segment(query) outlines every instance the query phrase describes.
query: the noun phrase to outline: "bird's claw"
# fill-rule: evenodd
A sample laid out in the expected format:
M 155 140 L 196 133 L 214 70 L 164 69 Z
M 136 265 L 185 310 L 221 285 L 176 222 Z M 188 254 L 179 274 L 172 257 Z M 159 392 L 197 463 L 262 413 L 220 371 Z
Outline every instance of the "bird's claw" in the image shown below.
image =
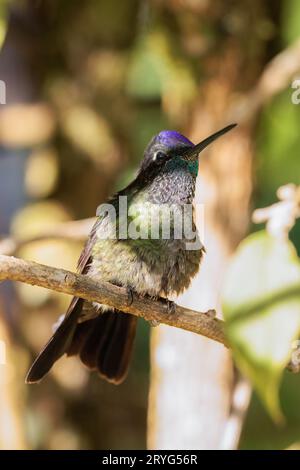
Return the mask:
M 131 287 L 127 287 L 127 305 L 129 306 L 133 303 L 134 297 L 133 291 Z
M 166 299 L 166 301 L 167 313 L 171 315 L 175 314 L 176 310 L 176 304 L 175 302 L 168 299 Z

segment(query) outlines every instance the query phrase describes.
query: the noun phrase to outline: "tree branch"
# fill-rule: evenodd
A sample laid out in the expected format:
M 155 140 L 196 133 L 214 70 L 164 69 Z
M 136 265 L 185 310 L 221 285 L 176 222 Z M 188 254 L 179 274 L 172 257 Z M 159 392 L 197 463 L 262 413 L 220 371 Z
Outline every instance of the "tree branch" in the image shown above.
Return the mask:
M 107 282 L 97 281 L 86 275 L 76 274 L 66 270 L 55 268 L 37 263 L 23 260 L 13 257 L 4 255 L 0 255 L 0 281 L 8 280 L 17 281 L 50 289 L 55 291 L 80 297 L 91 302 L 96 302 L 106 304 L 128 313 L 132 314 L 145 319 L 147 321 L 152 321 L 183 329 L 209 338 L 226 345 L 226 342 L 223 329 L 224 322 L 216 318 L 214 309 L 207 312 L 199 312 L 182 307 L 177 305 L 174 313 L 168 313 L 166 303 L 162 298 L 155 301 L 148 297 L 143 297 L 135 296 L 131 304 L 129 306 L 128 297 L 128 293 L 126 288 L 116 286 Z

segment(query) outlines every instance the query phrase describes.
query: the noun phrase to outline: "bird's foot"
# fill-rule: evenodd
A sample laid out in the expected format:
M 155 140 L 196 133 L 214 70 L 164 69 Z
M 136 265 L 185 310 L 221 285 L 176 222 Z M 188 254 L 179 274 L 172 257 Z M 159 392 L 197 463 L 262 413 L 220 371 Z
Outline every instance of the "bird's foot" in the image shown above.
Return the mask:
M 131 287 L 127 287 L 127 305 L 129 306 L 133 303 L 134 297 L 134 293 L 132 288 Z
M 167 314 L 170 315 L 171 315 L 175 314 L 176 310 L 176 304 L 175 302 L 168 299 L 166 299 L 166 304 Z

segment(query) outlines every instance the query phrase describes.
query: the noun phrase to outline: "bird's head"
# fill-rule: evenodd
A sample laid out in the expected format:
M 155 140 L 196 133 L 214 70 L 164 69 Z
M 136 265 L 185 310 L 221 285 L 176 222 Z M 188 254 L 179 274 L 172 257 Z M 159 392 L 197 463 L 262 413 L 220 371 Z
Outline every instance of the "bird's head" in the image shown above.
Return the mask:
M 226 133 L 236 126 L 236 124 L 232 124 L 213 134 L 196 145 L 184 136 L 175 131 L 165 130 L 154 136 L 146 148 L 143 161 L 140 168 L 140 172 L 156 168 L 163 168 L 168 161 L 180 165 L 185 164 L 189 169 L 192 174 L 196 176 L 198 172 L 198 159 L 199 153 L 203 151 L 207 146 L 219 137 Z

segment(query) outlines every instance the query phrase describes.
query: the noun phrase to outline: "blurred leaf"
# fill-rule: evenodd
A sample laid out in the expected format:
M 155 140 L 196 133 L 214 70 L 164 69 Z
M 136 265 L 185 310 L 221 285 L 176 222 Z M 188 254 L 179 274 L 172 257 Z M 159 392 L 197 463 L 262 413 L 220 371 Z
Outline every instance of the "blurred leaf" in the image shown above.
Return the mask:
M 263 113 L 261 130 L 259 134 L 258 143 L 257 168 L 258 166 L 258 190 L 256 194 L 256 207 L 264 207 L 273 203 L 273 196 L 280 186 L 290 183 L 300 184 L 299 159 L 300 134 L 299 133 L 300 119 L 299 106 L 291 104 L 291 93 L 292 89 L 288 88 L 286 91 L 274 98 L 270 104 Z M 291 238 L 300 254 L 300 224 L 295 224 L 291 234 Z
M 88 155 L 97 165 L 104 162 L 106 167 L 110 166 L 113 168 L 119 164 L 117 148 L 114 139 L 109 123 L 104 117 L 99 115 L 92 109 L 86 106 L 76 105 L 70 107 L 64 111 L 62 122 L 63 129 L 65 134 L 78 149 Z
M 278 391 L 283 371 L 290 358 L 292 343 L 298 336 L 300 329 L 300 264 L 292 242 L 274 239 L 263 230 L 250 236 L 242 242 L 233 259 L 227 276 L 223 293 L 223 305 L 227 336 L 231 346 L 235 360 L 242 371 L 252 382 L 274 420 L 280 421 L 281 416 L 278 395 Z
M 62 427 L 55 430 L 56 432 L 51 435 L 49 443 L 49 450 L 80 450 L 80 438 L 81 436 L 77 434 L 72 428 Z
M 299 0 L 285 0 L 282 4 L 282 23 L 281 34 L 286 45 L 296 40 L 300 35 L 300 30 L 299 26 L 300 22 L 300 4 Z
M 75 270 L 76 262 L 80 253 L 81 244 L 64 240 L 44 240 L 42 241 L 38 241 L 27 244 L 19 250 L 18 254 L 21 258 L 34 260 L 41 263 L 52 266 L 56 266 L 64 269 Z M 42 305 L 51 298 L 56 298 L 63 311 L 67 307 L 69 302 L 69 296 L 65 295 L 43 288 L 21 283 L 17 285 L 18 294 L 24 304 L 28 306 L 35 307 Z
M 157 134 L 162 129 L 169 127 L 169 123 L 163 113 L 161 113 L 160 109 L 154 108 L 150 108 L 142 106 L 141 108 L 137 110 L 131 136 L 132 145 L 134 150 L 134 154 L 137 155 L 138 163 L 140 163 L 145 147 L 145 142 L 149 142 L 155 134 Z
M 191 101 L 196 92 L 196 85 L 188 63 L 187 63 L 173 52 L 169 37 L 161 31 L 156 31 L 143 37 L 138 43 L 137 47 L 133 53 L 131 64 L 129 68 L 127 87 L 129 94 L 137 98 L 152 99 L 162 99 L 164 109 L 167 113 L 176 118 L 181 114 L 187 102 Z
M 52 375 L 59 384 L 66 389 L 74 391 L 80 391 L 87 383 L 89 375 L 87 369 L 82 367 L 82 365 L 77 357 L 70 357 L 65 361 L 59 361 L 56 366 L 52 371 Z
M 163 56 L 161 48 L 156 48 L 155 43 L 153 43 L 153 35 L 143 38 L 138 44 L 133 53 L 132 59 L 128 75 L 128 83 L 127 85 L 129 94 L 140 98 L 159 99 L 162 93 L 162 84 L 165 65 L 165 60 Z
M 298 170 L 299 160 L 299 149 L 300 139 L 299 132 L 300 118 L 299 107 L 291 103 L 291 89 L 276 97 L 263 114 L 262 132 L 259 141 L 259 157 L 258 161 L 259 165 L 260 201 L 260 205 L 266 205 L 272 202 L 273 195 L 279 186 L 292 182 L 296 184 L 300 184 L 300 174 Z
M 278 427 L 270 418 L 255 392 L 253 394 L 245 422 L 240 443 L 240 449 L 256 449 L 273 450 L 287 448 L 291 446 L 299 440 L 300 415 L 299 398 L 300 378 L 300 374 L 292 374 L 285 369 L 280 390 L 280 400 L 285 418 L 285 422 L 283 426 Z
M 128 60 L 126 55 L 121 53 L 122 52 L 107 49 L 102 51 L 92 52 L 87 61 L 87 73 L 89 81 L 89 85 L 103 93 L 117 93 L 123 88 L 124 78 Z
M 25 186 L 28 194 L 33 197 L 47 197 L 54 189 L 58 179 L 58 156 L 55 150 L 50 148 L 45 148 L 34 152 L 30 155 L 27 161 L 27 166 L 25 176 Z
M 0 3 L 0 47 L 1 47 L 5 38 L 7 27 L 7 11 L 9 0 L 2 0 Z
M 51 229 L 54 224 L 70 220 L 70 215 L 64 207 L 63 205 L 56 201 L 47 200 L 47 201 L 33 203 L 21 209 L 14 218 L 11 228 L 12 235 L 18 238 L 25 238 L 34 237 L 40 235 L 41 231 L 45 232 L 47 228 Z
M 28 205 L 18 212 L 13 221 L 11 231 L 13 236 L 19 239 L 34 238 L 47 231 L 47 229 L 51 230 L 55 224 L 61 223 L 70 220 L 70 216 L 64 206 L 56 201 L 49 200 Z M 66 241 L 68 240 L 36 240 L 23 246 L 19 249 L 18 254 L 21 258 L 30 259 L 52 266 L 58 266 L 62 268 L 73 270 L 76 264 L 76 260 L 79 255 L 81 247 L 81 243 Z M 19 283 L 17 286 L 19 297 L 25 305 L 32 307 L 37 307 L 42 305 L 51 298 L 57 298 L 62 308 L 66 308 L 68 301 L 68 297 L 44 288 Z
M 29 147 L 45 143 L 47 141 L 53 136 L 56 124 L 53 112 L 48 105 L 41 102 L 32 104 L 26 103 L 13 103 L 1 108 L 1 141 L 2 145 L 22 148 Z
M 82 45 L 83 42 L 89 42 L 94 46 L 100 42 L 108 44 L 119 44 L 124 45 L 128 40 L 128 36 L 132 36 L 135 31 L 136 12 L 137 4 L 137 0 L 128 0 L 120 2 L 119 0 L 100 1 L 98 0 L 90 0 L 87 2 L 59 2 L 59 11 L 65 10 L 65 18 L 68 18 L 68 27 L 65 32 L 67 45 L 75 50 L 77 45 L 77 56 L 78 54 L 78 44 Z M 74 8 L 75 16 L 71 13 Z

